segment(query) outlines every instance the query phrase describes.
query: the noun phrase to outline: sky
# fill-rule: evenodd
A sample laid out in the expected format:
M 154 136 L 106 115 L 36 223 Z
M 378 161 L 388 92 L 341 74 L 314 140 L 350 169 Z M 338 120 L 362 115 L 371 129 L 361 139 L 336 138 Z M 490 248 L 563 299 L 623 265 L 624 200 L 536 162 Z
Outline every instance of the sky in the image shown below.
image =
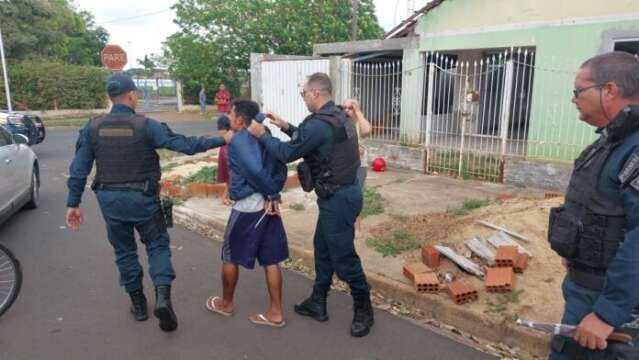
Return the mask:
M 109 43 L 119 45 L 127 51 L 128 63 L 126 68 L 138 66 L 136 59 L 141 59 L 146 54 L 161 52 L 162 42 L 170 35 L 179 30 L 173 22 L 174 12 L 169 8 L 177 1 L 173 0 L 134 1 L 124 0 L 97 1 L 93 0 L 72 0 L 77 8 L 91 12 L 95 17 L 96 23 L 106 28 L 110 35 Z M 407 17 L 409 8 L 418 9 L 424 6 L 429 0 L 374 0 L 376 7 L 376 13 L 380 24 L 385 30 L 389 30 L 395 25 Z

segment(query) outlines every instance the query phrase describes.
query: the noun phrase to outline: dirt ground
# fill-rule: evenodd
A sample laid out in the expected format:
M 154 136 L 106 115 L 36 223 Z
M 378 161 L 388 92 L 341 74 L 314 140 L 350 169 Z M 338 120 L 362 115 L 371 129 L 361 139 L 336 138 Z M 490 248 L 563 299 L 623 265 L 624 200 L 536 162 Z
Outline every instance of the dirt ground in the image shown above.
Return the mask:
M 457 215 L 453 212 L 438 213 L 406 217 L 397 217 L 376 226 L 371 232 L 378 236 L 390 236 L 400 228 L 414 236 L 422 243 L 447 245 L 453 248 L 460 254 L 469 256 L 470 252 L 462 242 L 477 236 L 487 239 L 496 231 L 474 222 L 478 220 L 483 220 L 508 229 L 528 237 L 530 242 L 517 241 L 533 254 L 528 263 L 528 267 L 524 273 L 516 275 L 515 291 L 505 295 L 487 293 L 481 279 L 464 272 L 449 260 L 443 259 L 439 273 L 452 272 L 457 278 L 470 282 L 480 291 L 480 301 L 467 305 L 471 310 L 485 314 L 491 317 L 500 317 L 505 321 L 512 321 L 518 318 L 549 322 L 555 322 L 560 319 L 563 309 L 563 301 L 560 288 L 565 272 L 559 258 L 550 248 L 546 239 L 549 209 L 563 202 L 563 198 L 539 199 L 529 199 L 515 198 L 496 202 L 484 207 L 473 210 L 466 215 Z M 406 264 L 421 261 L 421 252 L 417 250 L 404 252 L 401 256 Z M 441 294 L 432 296 L 446 296 Z

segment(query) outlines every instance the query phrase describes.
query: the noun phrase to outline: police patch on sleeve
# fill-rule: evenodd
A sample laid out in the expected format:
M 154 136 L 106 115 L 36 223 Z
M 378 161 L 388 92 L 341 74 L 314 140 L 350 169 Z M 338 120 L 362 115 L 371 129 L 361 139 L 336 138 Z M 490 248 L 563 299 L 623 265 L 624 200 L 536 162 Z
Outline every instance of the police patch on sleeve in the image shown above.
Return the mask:
M 636 177 L 635 179 L 631 181 L 629 185 L 634 189 L 634 190 L 639 191 L 639 177 Z
M 624 165 L 618 176 L 619 181 L 623 185 L 627 183 L 637 172 L 639 169 L 639 155 L 634 153 L 633 153 Z M 633 182 L 634 183 L 636 182 L 636 178 Z

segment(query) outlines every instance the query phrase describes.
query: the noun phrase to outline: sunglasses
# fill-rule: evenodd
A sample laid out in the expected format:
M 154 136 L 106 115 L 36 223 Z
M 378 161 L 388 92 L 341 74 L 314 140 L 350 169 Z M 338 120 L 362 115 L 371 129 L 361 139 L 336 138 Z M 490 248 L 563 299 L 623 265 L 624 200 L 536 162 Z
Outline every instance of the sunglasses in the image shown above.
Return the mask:
M 573 94 L 575 98 L 578 98 L 581 93 L 588 90 L 595 88 L 602 88 L 602 85 L 596 84 L 597 85 L 587 86 L 589 87 L 577 88 L 573 89 Z
M 317 91 L 327 91 L 327 89 L 317 88 L 313 88 L 308 90 L 303 90 L 300 92 L 300 96 L 303 98 L 304 98 L 306 93 L 312 91 L 316 90 Z

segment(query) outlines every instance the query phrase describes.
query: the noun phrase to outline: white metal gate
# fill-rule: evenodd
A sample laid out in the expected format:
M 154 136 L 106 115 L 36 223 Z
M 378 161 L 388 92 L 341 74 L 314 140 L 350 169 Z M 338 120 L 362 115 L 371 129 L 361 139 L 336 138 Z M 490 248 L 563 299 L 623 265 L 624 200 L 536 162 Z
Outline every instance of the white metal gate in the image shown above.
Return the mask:
M 459 61 L 456 56 L 436 53 L 425 53 L 424 109 L 423 113 L 421 141 L 428 148 L 427 165 L 427 172 L 450 174 L 466 178 L 477 178 L 492 181 L 501 181 L 503 170 L 503 160 L 505 155 L 525 156 L 530 112 L 532 83 L 534 68 L 534 53 L 526 49 L 515 51 L 507 51 L 485 55 L 481 59 L 470 61 Z
M 307 77 L 316 72 L 323 72 L 328 74 L 330 70 L 330 63 L 328 59 L 307 59 L 303 60 L 270 60 L 261 62 L 261 89 L 263 108 L 264 111 L 271 111 L 279 115 L 293 125 L 298 125 L 304 118 L 310 114 L 300 95 L 303 83 L 306 81 Z M 287 138 L 287 136 L 274 126 L 270 126 L 273 135 L 282 138 Z
M 348 71 L 343 81 L 348 81 L 351 87 L 347 97 L 358 99 L 363 112 L 372 125 L 372 137 L 376 140 L 395 142 L 400 141 L 400 127 L 402 84 L 402 61 L 393 59 L 385 60 L 376 59 L 375 61 L 365 62 L 356 62 L 343 66 Z

